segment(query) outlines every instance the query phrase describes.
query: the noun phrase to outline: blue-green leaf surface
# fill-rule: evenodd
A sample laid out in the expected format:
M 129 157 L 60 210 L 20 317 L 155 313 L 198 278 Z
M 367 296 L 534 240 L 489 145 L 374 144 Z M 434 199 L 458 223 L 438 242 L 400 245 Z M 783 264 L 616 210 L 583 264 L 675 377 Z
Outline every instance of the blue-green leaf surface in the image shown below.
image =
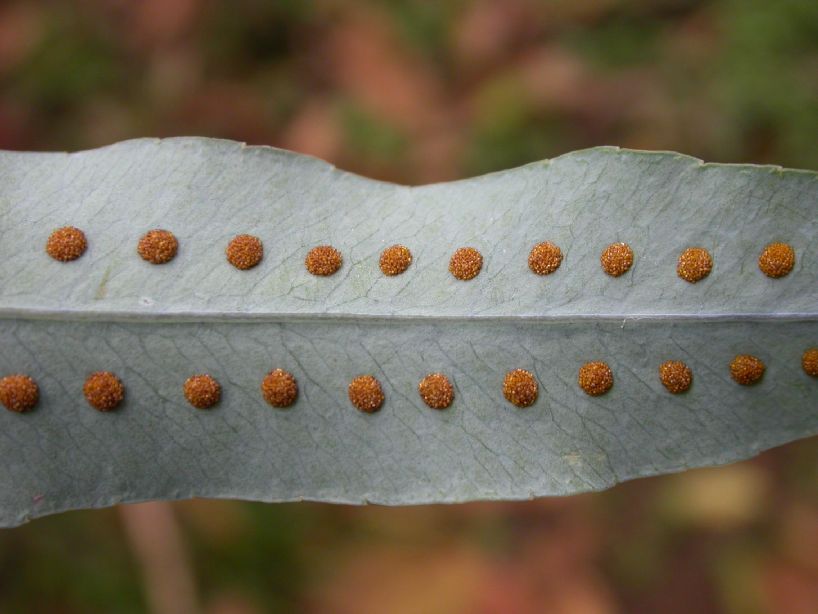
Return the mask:
M 216 139 L 136 140 L 77 154 L 0 153 L 0 375 L 25 372 L 37 380 L 42 395 L 36 410 L 21 415 L 0 410 L 0 524 L 11 525 L 55 511 L 155 498 L 225 497 L 275 501 L 304 499 L 395 504 L 524 498 L 601 489 L 625 479 L 746 458 L 761 450 L 818 432 L 818 381 L 801 370 L 801 354 L 818 343 L 818 184 L 815 173 L 768 167 L 708 164 L 676 154 L 596 148 L 465 181 L 411 188 L 367 180 L 305 156 Z M 126 400 L 115 412 L 97 413 L 86 404 L 81 385 L 90 371 L 114 370 L 126 385 Z M 84 229 L 90 246 L 84 256 L 71 263 L 54 262 L 43 250 L 50 231 L 66 224 Z M 172 230 L 181 243 L 176 259 L 162 266 L 149 265 L 135 254 L 138 237 L 153 227 Z M 262 400 L 258 385 L 277 366 L 299 379 L 300 399 L 287 410 L 273 409 Z M 502 395 L 503 375 L 513 368 L 529 369 L 540 381 L 539 399 L 527 410 L 511 406 Z M 387 401 L 377 414 L 361 414 L 347 400 L 346 384 L 362 372 L 380 379 Z M 188 375 L 207 372 L 221 382 L 224 398 L 212 410 L 195 410 L 185 402 L 181 387 Z M 264 240 L 265 260 L 251 271 L 237 271 L 223 256 L 228 240 L 243 232 Z M 761 248 L 773 241 L 789 242 L 798 254 L 794 271 L 782 279 L 769 279 L 756 266 Z M 455 386 L 455 402 L 444 412 L 427 408 L 417 393 L 417 382 L 432 370 L 446 373 Z M 577 385 L 577 369 L 588 360 L 608 361 L 616 381 L 610 393 L 587 397 Z M 318 244 L 332 244 L 344 254 L 344 266 L 332 278 L 311 277 L 303 267 L 306 251 Z M 713 271 L 694 285 L 676 276 L 676 257 L 689 246 L 703 246 L 713 255 Z M 601 250 L 614 241 L 626 241 L 636 253 L 633 269 L 618 279 L 604 275 L 598 261 Z M 527 269 L 528 250 L 546 239 L 560 246 L 565 258 L 555 274 L 539 277 Z M 481 250 L 484 270 L 470 282 L 457 281 L 447 270 L 450 254 L 465 244 Z M 671 396 L 658 380 L 659 363 L 683 359 L 695 373 L 689 392 Z M 768 368 L 760 384 L 743 388 L 730 379 L 729 362 L 737 354 L 755 354 Z M 415 258 L 405 274 L 386 278 L 377 266 L 380 251 L 395 242 L 409 246 Z

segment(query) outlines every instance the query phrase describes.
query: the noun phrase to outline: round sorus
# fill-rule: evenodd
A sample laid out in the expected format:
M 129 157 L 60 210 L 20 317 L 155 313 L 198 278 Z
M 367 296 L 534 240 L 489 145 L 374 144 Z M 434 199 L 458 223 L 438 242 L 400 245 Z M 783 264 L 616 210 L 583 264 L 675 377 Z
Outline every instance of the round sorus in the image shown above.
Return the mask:
M 792 247 L 785 243 L 776 242 L 767 245 L 758 258 L 758 265 L 760 270 L 769 277 L 774 278 L 778 278 L 783 277 L 790 273 L 794 266 L 795 262 L 795 253 Z
M 86 237 L 83 231 L 72 226 L 66 226 L 53 231 L 49 237 L 46 244 L 46 251 L 49 256 L 56 260 L 63 262 L 72 261 L 80 257 L 87 250 L 87 242 Z
M 530 406 L 537 400 L 538 392 L 538 384 L 533 374 L 527 370 L 521 369 L 514 369 L 506 374 L 504 378 L 502 390 L 505 397 L 509 402 L 516 406 L 521 408 Z
M 388 276 L 395 276 L 401 274 L 408 268 L 412 261 L 412 255 L 410 250 L 405 246 L 397 244 L 384 249 L 380 256 L 379 263 L 381 271 Z
M 666 361 L 659 366 L 659 374 L 661 382 L 668 391 L 674 394 L 682 393 L 688 390 L 692 383 L 693 376 L 691 370 L 684 362 L 678 361 Z
M 450 260 L 449 266 L 449 270 L 455 278 L 463 281 L 472 279 L 478 275 L 482 268 L 483 260 L 482 256 L 478 250 L 472 247 L 461 247 L 455 251 Z
M 688 282 L 695 283 L 703 279 L 708 276 L 712 269 L 713 263 L 711 256 L 706 249 L 699 247 L 691 247 L 684 250 L 679 256 L 677 266 L 677 273 L 679 277 Z
M 341 268 L 343 260 L 340 252 L 332 246 L 326 245 L 322 245 L 314 248 L 309 251 L 305 259 L 305 265 L 308 272 L 317 276 L 329 276 L 334 274 Z
M 818 377 L 818 348 L 810 348 L 805 351 L 802 356 L 802 368 L 807 374 L 813 377 Z
M 21 374 L 13 374 L 0 379 L 0 402 L 10 411 L 21 413 L 29 411 L 35 407 L 39 398 L 39 390 L 37 384 L 31 377 Z
M 610 390 L 613 385 L 613 374 L 610 368 L 605 362 L 599 361 L 593 361 L 584 364 L 579 370 L 578 377 L 578 384 L 589 396 L 598 396 L 604 394 Z
M 137 250 L 140 256 L 145 260 L 153 264 L 163 264 L 168 262 L 176 256 L 178 249 L 178 242 L 175 236 L 169 231 L 161 229 L 154 229 L 143 235 L 138 243 Z
M 114 409 L 120 404 L 124 397 L 124 386 L 118 377 L 112 373 L 107 371 L 92 373 L 86 380 L 83 387 L 83 392 L 89 404 L 94 408 L 102 412 L 106 412 Z
M 633 251 L 629 245 L 625 243 L 620 242 L 610 244 L 602 253 L 600 257 L 600 262 L 604 271 L 609 275 L 615 277 L 620 276 L 629 270 L 633 263 L 634 256 Z
M 381 386 L 377 379 L 371 375 L 363 375 L 355 378 L 351 381 L 348 387 L 348 395 L 350 400 L 355 407 L 361 411 L 367 413 L 374 413 L 380 409 L 385 399 Z
M 218 403 L 221 397 L 221 386 L 212 376 L 205 374 L 198 374 L 190 377 L 186 380 L 183 387 L 184 395 L 188 402 L 194 407 L 198 409 L 208 409 Z
M 428 375 L 420 381 L 418 387 L 419 393 L 423 401 L 431 408 L 440 410 L 448 408 L 454 400 L 454 390 L 452 385 L 446 376 L 441 373 L 433 373 Z
M 731 377 L 738 383 L 742 385 L 751 385 L 757 383 L 762 377 L 765 371 L 765 365 L 760 359 L 752 355 L 737 355 L 730 364 L 730 369 Z
M 228 262 L 238 269 L 245 270 L 252 268 L 259 264 L 263 257 L 263 245 L 260 239 L 252 235 L 242 234 L 233 238 L 228 245 L 226 249 L 226 255 Z
M 283 408 L 291 406 L 296 400 L 298 396 L 298 386 L 297 381 L 293 375 L 283 369 L 277 368 L 269 373 L 263 380 L 261 384 L 261 389 L 262 395 L 266 402 L 274 407 Z
M 528 259 L 528 265 L 531 271 L 539 275 L 549 275 L 558 269 L 562 261 L 562 253 L 559 247 L 552 243 L 548 242 L 544 242 L 536 245 L 531 249 Z

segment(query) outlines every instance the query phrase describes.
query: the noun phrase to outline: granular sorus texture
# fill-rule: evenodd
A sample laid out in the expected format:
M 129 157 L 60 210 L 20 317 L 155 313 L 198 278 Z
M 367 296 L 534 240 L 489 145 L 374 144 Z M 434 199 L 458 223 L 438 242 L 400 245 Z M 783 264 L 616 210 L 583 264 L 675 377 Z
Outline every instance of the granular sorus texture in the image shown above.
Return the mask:
M 615 277 L 620 276 L 629 270 L 633 263 L 634 255 L 630 246 L 625 243 L 614 243 L 605 248 L 600 257 L 600 261 L 603 269 L 608 275 Z
M 87 250 L 87 241 L 84 233 L 80 229 L 70 226 L 66 226 L 53 231 L 49 237 L 46 244 L 46 251 L 53 259 L 64 262 L 72 261 L 80 257 Z
M 137 249 L 140 256 L 145 260 L 153 264 L 163 264 L 168 262 L 174 258 L 177 253 L 178 247 L 178 242 L 175 236 L 169 231 L 161 229 L 154 229 L 143 235 L 138 244 Z
M 412 261 L 412 255 L 410 250 L 405 246 L 397 244 L 385 249 L 381 254 L 379 261 L 379 265 L 382 272 L 388 276 L 395 276 L 402 273 L 408 268 Z
M 792 247 L 785 243 L 776 242 L 767 245 L 758 258 L 758 265 L 761 271 L 770 278 L 778 278 L 783 277 L 790 273 L 794 266 L 795 262 L 795 253 Z
M 261 386 L 261 391 L 264 398 L 272 407 L 283 408 L 288 407 L 296 401 L 298 394 L 298 386 L 297 381 L 292 374 L 282 369 L 278 368 L 269 373 L 263 380 Z
M 455 278 L 465 281 L 470 280 L 477 276 L 480 272 L 482 268 L 483 260 L 482 256 L 478 250 L 472 247 L 463 247 L 456 250 L 450 259 L 449 270 Z
M 528 263 L 530 270 L 539 275 L 548 275 L 556 271 L 559 267 L 562 261 L 562 253 L 559 247 L 549 242 L 544 242 L 536 245 L 531 249 L 528 259 Z
M 597 396 L 604 394 L 610 390 L 613 385 L 613 375 L 611 369 L 605 362 L 599 361 L 585 363 L 580 369 L 578 375 L 578 381 L 579 385 L 588 395 Z
M 431 408 L 440 410 L 448 408 L 452 403 L 454 396 L 454 390 L 452 385 L 446 376 L 441 373 L 433 373 L 428 375 L 420 381 L 418 388 L 422 400 Z
M 703 279 L 708 276 L 712 269 L 713 264 L 712 259 L 709 253 L 706 249 L 699 247 L 692 247 L 684 250 L 679 256 L 677 266 L 677 273 L 679 277 L 688 282 L 695 283 Z
M 213 407 L 221 399 L 221 386 L 212 376 L 205 374 L 198 374 L 190 377 L 185 381 L 183 389 L 185 397 L 192 406 L 198 409 L 207 409 Z
M 338 271 L 342 265 L 343 260 L 340 252 L 332 246 L 326 245 L 316 247 L 309 251 L 305 259 L 305 266 L 309 273 L 318 276 L 328 276 L 332 275 Z
M 35 381 L 29 376 L 22 374 L 14 374 L 0 378 L 0 402 L 10 411 L 20 413 L 29 411 L 35 407 L 39 398 L 39 390 Z
M 259 238 L 248 234 L 242 234 L 233 238 L 226 249 L 226 256 L 228 261 L 236 268 L 242 270 L 250 269 L 259 264 L 263 257 L 263 244 Z
M 350 400 L 355 407 L 361 411 L 367 413 L 374 413 L 380 409 L 384 401 L 384 394 L 380 384 L 376 378 L 371 375 L 363 375 L 355 378 L 351 381 L 348 387 L 348 395 Z
M 731 377 L 738 383 L 742 385 L 751 385 L 757 383 L 762 377 L 765 371 L 765 365 L 760 359 L 752 355 L 737 355 L 730 364 Z
M 683 362 L 679 361 L 666 361 L 659 366 L 659 373 L 661 382 L 670 393 L 677 394 L 687 391 L 692 383 L 692 372 L 688 366 Z
M 83 392 L 89 404 L 94 408 L 102 412 L 106 412 L 114 409 L 120 404 L 124 397 L 124 386 L 117 376 L 110 372 L 96 372 L 92 374 L 87 378 L 83 387 Z
M 515 406 L 523 408 L 531 405 L 536 401 L 538 394 L 538 384 L 533 374 L 527 370 L 521 369 L 514 369 L 506 374 L 503 383 L 503 393 L 506 399 Z

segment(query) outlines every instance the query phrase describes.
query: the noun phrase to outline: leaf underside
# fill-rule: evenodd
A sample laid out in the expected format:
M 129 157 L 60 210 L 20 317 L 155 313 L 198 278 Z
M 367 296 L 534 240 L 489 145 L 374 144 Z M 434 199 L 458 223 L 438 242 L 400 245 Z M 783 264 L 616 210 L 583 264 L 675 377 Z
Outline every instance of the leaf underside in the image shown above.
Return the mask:
M 0 376 L 23 372 L 38 380 L 41 396 L 36 410 L 22 415 L 0 410 L 0 524 L 8 526 L 61 510 L 111 505 L 116 502 L 201 496 L 276 501 L 303 499 L 394 504 L 525 498 L 602 489 L 626 479 L 733 461 L 818 431 L 818 380 L 803 373 L 802 351 L 818 344 L 818 175 L 772 167 L 705 164 L 683 155 L 597 148 L 495 174 L 453 183 L 406 187 L 367 180 L 303 155 L 209 139 L 135 140 L 77 154 L 0 152 Z M 114 370 L 126 385 L 126 401 L 114 412 L 102 414 L 88 407 L 81 392 L 85 376 L 96 370 Z M 52 261 L 42 249 L 51 230 L 64 225 L 79 226 L 88 236 L 89 251 L 71 264 Z M 262 377 L 277 366 L 292 372 L 299 381 L 300 399 L 286 411 L 268 407 L 258 391 Z M 135 243 L 150 228 L 169 228 L 181 242 L 178 256 L 167 265 L 152 266 L 136 256 Z M 182 382 L 193 373 L 211 373 L 223 386 L 222 402 L 210 411 L 194 410 L 182 396 Z M 538 401 L 526 410 L 511 406 L 502 395 L 503 375 L 513 368 L 529 369 L 541 384 Z M 387 399 L 378 414 L 361 414 L 347 400 L 346 384 L 363 372 L 377 376 Z M 257 234 L 265 243 L 265 260 L 251 271 L 237 271 L 224 258 L 224 246 L 239 233 Z M 755 264 L 761 248 L 773 241 L 788 242 L 798 254 L 794 271 L 783 279 L 767 279 Z M 433 370 L 445 373 L 455 386 L 455 402 L 444 412 L 428 409 L 417 393 L 417 381 Z M 603 397 L 586 396 L 577 385 L 577 369 L 589 360 L 605 360 L 614 372 L 615 386 Z M 694 285 L 675 273 L 677 255 L 689 246 L 703 246 L 713 255 L 713 273 Z M 331 278 L 312 277 L 303 266 L 308 248 L 331 243 L 344 254 L 344 267 Z M 483 252 L 484 270 L 470 282 L 456 281 L 446 268 L 452 251 L 467 244 Z M 628 274 L 611 279 L 598 266 L 601 249 L 618 240 L 632 245 L 636 261 Z M 762 382 L 745 388 L 731 381 L 728 363 L 737 354 L 755 354 L 768 365 Z M 528 250 L 546 239 L 562 247 L 562 267 L 545 278 L 527 268 Z M 671 396 L 658 380 L 659 363 L 684 360 L 695 375 L 687 393 Z M 378 268 L 378 254 L 394 242 L 410 247 L 414 262 L 404 274 L 386 278 Z

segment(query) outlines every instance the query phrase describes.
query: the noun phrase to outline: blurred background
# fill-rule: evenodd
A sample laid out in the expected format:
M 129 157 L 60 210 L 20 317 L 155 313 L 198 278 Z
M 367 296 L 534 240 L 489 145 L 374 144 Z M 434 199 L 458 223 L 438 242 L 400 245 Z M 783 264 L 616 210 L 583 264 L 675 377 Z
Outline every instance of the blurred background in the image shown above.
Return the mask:
M 818 3 L 814 0 L 317 0 L 130 0 L 4 1 L 0 4 L 0 149 L 73 151 L 140 136 L 204 135 L 279 146 L 311 154 L 366 176 L 412 184 L 453 179 L 505 168 L 595 145 L 676 150 L 711 161 L 771 163 L 818 170 Z M 818 613 L 818 439 L 811 438 L 736 465 L 626 483 L 603 493 L 528 502 L 394 508 L 197 501 L 68 513 L 0 532 L 0 612 L 67 613 L 251 614 L 277 612 L 480 614 Z

